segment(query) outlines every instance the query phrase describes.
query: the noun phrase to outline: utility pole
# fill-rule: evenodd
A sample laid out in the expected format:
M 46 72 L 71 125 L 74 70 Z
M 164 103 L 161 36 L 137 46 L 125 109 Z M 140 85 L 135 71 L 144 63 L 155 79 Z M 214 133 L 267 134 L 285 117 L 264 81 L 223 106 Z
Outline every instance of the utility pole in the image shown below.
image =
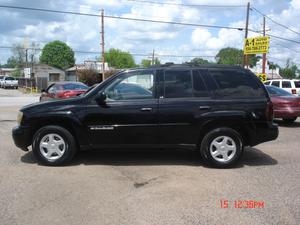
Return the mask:
M 102 81 L 104 81 L 105 77 L 105 49 L 104 32 L 104 11 L 102 8 L 101 13 L 101 47 L 102 51 L 101 49 L 102 66 Z
M 262 73 L 265 74 L 266 62 L 266 53 L 263 53 L 262 69 Z M 266 24 L 265 19 L 265 15 L 263 18 L 263 36 L 267 35 L 266 34 L 266 31 L 265 22 Z
M 249 20 L 250 6 L 250 2 L 248 2 L 247 5 L 247 11 L 246 18 L 245 33 L 245 39 L 248 38 L 248 32 Z M 248 55 L 245 55 L 244 53 L 243 63 L 243 67 L 247 66 L 248 69 Z
M 25 49 L 25 55 L 26 65 L 26 69 L 28 66 L 28 49 Z
M 155 50 L 153 50 L 152 55 L 152 65 L 154 65 L 155 61 Z

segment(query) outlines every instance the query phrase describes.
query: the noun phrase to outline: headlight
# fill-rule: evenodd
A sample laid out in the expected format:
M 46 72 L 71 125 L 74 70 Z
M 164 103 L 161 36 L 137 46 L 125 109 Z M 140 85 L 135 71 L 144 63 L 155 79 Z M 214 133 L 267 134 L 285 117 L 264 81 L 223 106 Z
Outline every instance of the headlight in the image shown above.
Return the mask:
M 23 116 L 23 112 L 19 111 L 17 118 L 17 122 L 19 126 L 20 125 L 22 121 Z

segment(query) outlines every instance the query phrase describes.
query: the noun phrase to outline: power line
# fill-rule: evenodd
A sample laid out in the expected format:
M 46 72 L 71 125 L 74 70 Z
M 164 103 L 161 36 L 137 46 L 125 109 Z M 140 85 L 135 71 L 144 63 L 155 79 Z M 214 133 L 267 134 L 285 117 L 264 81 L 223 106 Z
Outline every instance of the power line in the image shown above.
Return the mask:
M 183 55 L 165 54 L 157 54 L 154 56 L 161 57 L 168 57 L 173 58 L 171 57 L 188 58 L 193 58 L 191 57 L 198 58 L 213 58 L 216 56 L 208 55 Z M 11 49 L 16 48 L 26 50 L 31 50 L 42 51 L 42 49 L 40 48 L 30 48 L 10 46 L 0 46 L 0 49 Z M 83 54 L 99 54 L 99 52 L 93 51 L 74 50 L 73 50 L 74 53 Z M 147 57 L 151 55 L 151 53 L 135 53 L 125 52 L 122 54 L 128 54 L 128 53 L 135 56 L 143 56 Z
M 154 20 L 146 19 L 142 19 L 126 17 L 116 16 L 106 15 L 103 17 L 107 18 L 125 20 L 137 21 L 142 22 L 160 23 L 162 24 L 181 25 L 186 26 L 203 27 L 221 29 L 221 28 L 228 29 L 243 31 L 244 29 L 245 28 L 237 27 L 233 27 L 217 25 L 209 25 L 201 24 L 189 23 L 185 23 L 170 21 Z M 38 8 L 27 7 L 15 6 L 4 5 L 0 5 L 0 8 L 6 8 L 24 10 L 39 11 L 53 13 L 67 14 L 84 16 L 99 17 L 101 16 L 97 14 L 88 13 L 84 13 L 69 11 L 54 10 Z M 271 37 L 272 37 L 286 41 L 289 41 L 295 43 L 300 44 L 300 41 L 284 38 L 271 34 L 267 34 Z M 262 32 L 251 29 L 247 29 L 252 32 L 262 34 Z
M 140 0 L 126 0 L 128 1 L 140 3 L 152 4 L 159 5 L 171 5 L 175 6 L 192 7 L 199 7 L 216 8 L 243 8 L 247 6 L 245 5 L 217 5 L 199 4 L 186 4 L 170 2 L 158 2 L 154 1 Z
M 285 25 L 278 22 L 273 19 L 260 11 L 257 9 L 253 7 L 251 9 L 255 10 L 256 12 L 265 17 L 274 23 L 280 26 L 285 28 L 285 29 L 289 30 L 294 33 L 300 35 L 300 32 L 298 32 Z
M 103 17 L 113 19 L 126 20 L 144 22 L 156 23 L 174 25 L 190 26 L 199 27 L 203 27 L 220 29 L 224 28 L 225 29 L 229 29 L 243 31 L 244 29 L 245 28 L 238 27 L 234 27 L 218 25 L 210 25 L 191 23 L 186 23 L 171 21 L 154 20 L 148 19 L 135 18 L 118 16 L 106 15 Z M 0 5 L 0 8 L 6 8 L 24 10 L 38 11 L 45 12 L 54 13 L 67 14 L 85 16 L 96 17 L 100 17 L 100 15 L 96 14 L 88 13 L 84 13 L 69 11 L 54 10 L 38 8 L 27 7 L 15 6 L 4 5 Z

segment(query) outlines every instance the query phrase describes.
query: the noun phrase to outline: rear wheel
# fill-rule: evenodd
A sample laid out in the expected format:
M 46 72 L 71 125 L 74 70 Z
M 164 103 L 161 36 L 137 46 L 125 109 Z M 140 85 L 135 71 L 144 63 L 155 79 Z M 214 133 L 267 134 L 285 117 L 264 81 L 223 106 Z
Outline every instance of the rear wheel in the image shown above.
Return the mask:
M 238 161 L 242 154 L 243 150 L 242 138 L 235 130 L 225 127 L 217 128 L 207 133 L 203 139 L 201 145 L 200 151 L 203 158 L 206 162 L 215 167 L 223 168 L 232 166 Z
M 296 121 L 297 117 L 292 117 L 294 118 L 283 118 L 283 121 L 287 123 L 292 123 Z
M 73 135 L 69 131 L 62 127 L 58 126 L 45 126 L 38 130 L 35 135 L 32 146 L 33 148 L 33 152 L 38 162 L 44 165 L 57 166 L 66 164 L 71 161 L 76 151 L 76 146 L 75 141 Z

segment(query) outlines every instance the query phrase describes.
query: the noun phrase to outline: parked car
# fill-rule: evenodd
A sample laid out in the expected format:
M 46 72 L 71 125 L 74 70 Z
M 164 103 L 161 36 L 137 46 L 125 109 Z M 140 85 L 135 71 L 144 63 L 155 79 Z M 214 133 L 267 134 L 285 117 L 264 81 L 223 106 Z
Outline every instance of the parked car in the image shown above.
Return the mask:
M 3 75 L 0 75 L 0 87 L 2 87 L 2 81 L 4 77 Z
M 280 88 L 273 86 L 266 86 L 267 89 L 271 97 L 271 100 L 274 106 L 274 117 L 277 118 L 282 118 L 284 121 L 289 122 L 294 122 L 300 115 L 300 97 L 297 97 L 286 91 Z
M 181 148 L 197 149 L 201 154 L 204 161 L 215 167 L 226 167 L 234 165 L 242 155 L 244 146 L 253 146 L 263 142 L 274 140 L 278 135 L 278 127 L 273 122 L 273 106 L 265 87 L 253 73 L 240 67 L 219 65 L 205 65 L 198 67 L 179 65 L 166 65 L 145 69 L 137 69 L 122 71 L 106 80 L 83 95 L 70 99 L 58 101 L 51 101 L 25 106 L 20 110 L 18 118 L 19 125 L 13 129 L 12 134 L 16 146 L 26 151 L 28 146 L 32 145 L 33 152 L 39 163 L 47 165 L 58 165 L 65 164 L 71 160 L 77 150 L 119 148 L 136 148 L 140 149 L 151 148 Z
M 265 82 L 264 84 L 266 85 L 270 85 L 281 88 L 292 94 L 296 96 L 300 96 L 300 80 L 294 80 L 296 79 L 291 80 L 287 79 L 276 79 L 274 80 L 270 80 Z
M 86 85 L 80 82 L 59 82 L 49 85 L 49 86 L 46 90 L 42 90 L 42 93 L 40 97 L 40 101 L 44 101 L 54 99 L 68 98 L 76 96 L 86 92 L 87 91 L 89 87 Z
M 3 89 L 9 88 L 13 88 L 17 89 L 18 87 L 18 80 L 13 77 L 6 76 L 5 75 L 1 81 L 1 87 L 5 88 Z

